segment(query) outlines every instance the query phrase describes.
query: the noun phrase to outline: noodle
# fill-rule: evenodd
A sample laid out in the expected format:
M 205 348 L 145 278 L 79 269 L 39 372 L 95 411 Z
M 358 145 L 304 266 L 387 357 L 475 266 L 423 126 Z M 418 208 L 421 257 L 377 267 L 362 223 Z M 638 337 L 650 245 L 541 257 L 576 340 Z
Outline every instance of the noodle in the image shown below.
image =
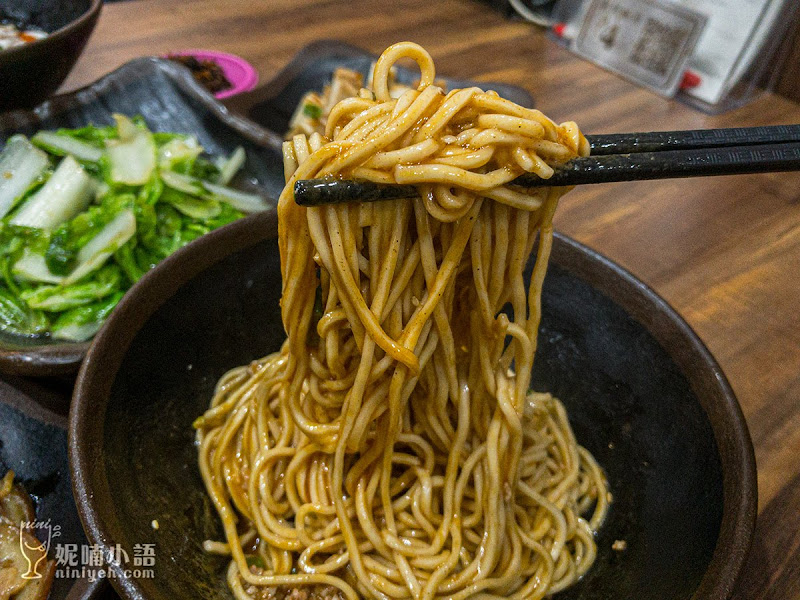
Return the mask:
M 356 101 L 344 100 L 331 110 L 324 134 L 298 135 L 284 144 L 287 183 L 279 202 L 279 239 L 283 282 L 282 317 L 288 338 L 279 352 L 227 373 L 219 382 L 210 408 L 197 422 L 201 474 L 224 526 L 227 544 L 207 544 L 231 555 L 228 582 L 236 598 L 272 598 L 281 590 L 310 586 L 322 596 L 351 598 L 540 598 L 570 586 L 589 569 L 597 553 L 593 537 L 608 508 L 605 478 L 592 456 L 576 442 L 562 404 L 548 394 L 528 392 L 541 312 L 541 288 L 552 244 L 552 217 L 563 188 L 522 189 L 510 182 L 525 170 L 549 178 L 555 165 L 589 150 L 575 123 L 555 124 L 538 111 L 524 108 L 475 87 L 446 93 L 434 85 L 433 59 L 418 45 L 403 42 L 387 49 L 375 65 L 372 94 L 362 91 Z M 417 199 L 303 208 L 293 201 L 293 181 L 328 176 L 416 184 Z M 401 58 L 413 58 L 422 70 L 419 86 L 393 100 L 387 85 L 391 66 Z M 539 237 L 531 283 L 526 289 L 522 273 Z

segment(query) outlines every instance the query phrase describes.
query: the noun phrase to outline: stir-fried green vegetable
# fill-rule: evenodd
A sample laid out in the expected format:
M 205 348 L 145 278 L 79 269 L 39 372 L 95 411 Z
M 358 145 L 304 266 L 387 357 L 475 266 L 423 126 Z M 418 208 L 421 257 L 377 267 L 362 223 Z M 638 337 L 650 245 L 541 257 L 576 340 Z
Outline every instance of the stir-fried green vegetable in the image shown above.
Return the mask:
M 50 337 L 81 342 L 94 335 L 127 289 L 150 269 L 181 246 L 214 229 L 269 206 L 265 198 L 227 187 L 247 159 L 243 148 L 237 148 L 229 157 L 205 158 L 203 148 L 193 136 L 171 133 L 151 132 L 141 118 L 115 115 L 115 125 L 38 132 L 30 140 L 19 134 L 9 139 L 0 155 L 0 329 L 13 335 Z
M 47 155 L 33 146 L 24 136 L 16 135 L 9 139 L 3 152 L 0 156 L 0 218 L 4 217 L 14 206 L 18 200 L 28 192 L 36 184 L 44 180 L 45 174 L 50 164 Z

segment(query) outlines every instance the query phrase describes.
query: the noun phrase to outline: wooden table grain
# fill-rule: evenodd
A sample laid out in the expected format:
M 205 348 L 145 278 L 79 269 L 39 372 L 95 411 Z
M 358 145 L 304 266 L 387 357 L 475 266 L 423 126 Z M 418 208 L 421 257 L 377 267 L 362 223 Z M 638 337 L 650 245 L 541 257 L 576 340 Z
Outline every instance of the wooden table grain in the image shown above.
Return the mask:
M 598 185 L 577 189 L 564 200 L 556 219 L 556 228 L 612 258 L 654 288 L 686 318 L 722 365 L 740 401 L 752 435 L 758 464 L 759 518 L 753 548 L 734 595 L 738 599 L 800 600 L 800 265 L 800 173 Z M 263 81 L 269 80 L 302 46 L 321 38 L 339 38 L 377 53 L 391 43 L 406 39 L 422 43 L 431 53 L 441 74 L 480 81 L 499 80 L 519 85 L 532 92 L 540 109 L 557 120 L 576 120 L 587 133 L 800 123 L 800 105 L 768 93 L 743 108 L 718 116 L 708 116 L 679 102 L 661 98 L 568 53 L 530 24 L 511 21 L 476 0 L 417 0 L 379 3 L 366 0 L 134 0 L 105 5 L 95 35 L 62 89 L 81 87 L 133 58 L 188 48 L 207 48 L 240 54 L 257 68 Z

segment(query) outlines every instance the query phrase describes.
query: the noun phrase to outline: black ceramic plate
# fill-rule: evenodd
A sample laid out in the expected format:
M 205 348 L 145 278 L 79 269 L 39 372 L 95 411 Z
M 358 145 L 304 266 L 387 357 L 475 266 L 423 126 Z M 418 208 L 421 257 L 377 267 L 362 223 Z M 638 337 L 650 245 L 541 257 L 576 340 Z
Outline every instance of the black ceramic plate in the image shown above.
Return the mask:
M 112 114 L 142 115 L 153 130 L 195 134 L 207 152 L 215 155 L 228 154 L 241 144 L 246 149 L 248 160 L 236 184 L 260 186 L 271 197 L 277 198 L 283 183 L 283 171 L 279 139 L 255 125 L 231 114 L 210 94 L 195 82 L 187 69 L 169 61 L 155 58 L 142 58 L 130 62 L 91 85 L 75 92 L 53 98 L 32 111 L 15 111 L 0 115 L 0 145 L 14 133 L 34 134 L 37 130 L 84 126 L 88 123 L 101 124 L 113 123 Z M 35 376 L 75 373 L 89 344 L 59 343 L 49 339 L 26 340 L 0 333 L 0 371 Z
M 57 559 L 57 546 L 74 548 L 78 562 L 82 547 L 86 547 L 87 542 L 82 529 L 73 498 L 67 459 L 67 445 L 66 418 L 42 408 L 30 395 L 0 379 L 0 478 L 10 469 L 15 472 L 15 481 L 20 482 L 35 501 L 37 521 L 49 522 L 52 527 L 48 557 Z M 51 589 L 50 600 L 68 600 L 87 599 L 94 596 L 101 586 L 99 581 L 92 583 L 75 577 L 60 564 Z M 46 541 L 44 536 L 40 536 L 41 541 Z
M 533 388 L 557 393 L 567 406 L 577 437 L 596 457 L 606 471 L 615 500 L 598 537 L 598 561 L 582 582 L 558 597 L 571 599 L 720 600 L 728 597 L 749 546 L 756 511 L 755 466 L 751 443 L 738 405 L 718 365 L 686 323 L 654 293 L 624 270 L 576 242 L 558 235 L 543 295 L 543 322 L 534 373 Z M 191 422 L 208 407 L 216 380 L 229 369 L 278 349 L 284 337 L 278 303 L 281 290 L 275 214 L 264 212 L 207 235 L 166 260 L 131 290 L 96 339 L 79 374 L 70 417 L 70 457 L 79 509 L 90 540 L 103 544 L 156 543 L 158 556 L 155 579 L 118 578 L 113 582 L 125 599 L 230 599 L 223 572 L 227 561 L 202 553 L 202 540 L 221 537 L 221 529 L 204 490 L 196 464 Z M 617 539 L 628 542 L 625 552 L 611 549 Z M 149 524 L 156 517 L 161 525 L 157 532 Z
M 339 67 L 346 67 L 366 75 L 377 57 L 363 49 L 335 40 L 322 40 L 311 44 L 302 49 L 274 79 L 255 90 L 238 95 L 225 101 L 226 106 L 253 121 L 281 135 L 288 130 L 289 121 L 297 105 L 305 93 L 311 90 L 319 91 L 330 82 L 334 70 Z M 449 89 L 478 86 L 484 89 L 492 89 L 505 98 L 523 106 L 533 107 L 533 99 L 527 91 L 519 87 L 502 83 L 481 83 L 444 77 L 441 72 L 436 77 L 443 80 Z M 400 82 L 411 84 L 419 79 L 419 72 L 397 66 L 397 77 Z

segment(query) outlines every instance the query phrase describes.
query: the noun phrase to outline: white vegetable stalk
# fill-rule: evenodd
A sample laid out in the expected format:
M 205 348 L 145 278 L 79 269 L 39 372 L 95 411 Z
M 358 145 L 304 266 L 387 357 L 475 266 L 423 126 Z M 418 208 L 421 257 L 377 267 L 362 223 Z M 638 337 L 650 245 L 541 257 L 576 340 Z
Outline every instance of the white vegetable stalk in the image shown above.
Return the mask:
M 169 187 L 175 190 L 188 194 L 196 196 L 201 196 L 205 195 L 205 190 L 200 180 L 194 178 L 189 176 L 177 173 L 173 171 L 162 171 L 160 175 L 163 182 Z
M 99 161 L 103 155 L 103 150 L 84 142 L 70 137 L 59 135 L 51 131 L 38 131 L 32 138 L 33 142 L 49 151 L 56 153 L 62 153 L 70 155 L 81 161 L 95 163 Z
M 210 183 L 199 179 L 169 171 L 163 171 L 160 176 L 166 185 L 176 190 L 195 196 L 209 198 L 227 203 L 237 210 L 246 213 L 253 213 L 269 209 L 270 205 L 266 199 L 257 194 L 242 192 L 228 187 Z
M 94 186 L 93 181 L 78 162 L 70 156 L 66 156 L 50 178 L 35 194 L 28 199 L 10 220 L 10 224 L 49 230 L 72 218 L 87 208 L 93 196 Z
M 73 324 L 67 325 L 53 331 L 52 336 L 55 339 L 77 342 L 82 342 L 87 340 L 94 336 L 99 330 L 102 325 L 102 321 L 94 321 L 83 325 Z
M 246 154 L 244 148 L 239 145 L 234 151 L 228 159 L 220 166 L 220 174 L 218 178 L 218 183 L 221 185 L 228 185 L 236 174 L 244 165 L 246 158 Z
M 162 169 L 171 169 L 173 165 L 182 161 L 195 159 L 203 152 L 203 148 L 194 136 L 185 139 L 177 138 L 170 141 L 163 145 L 159 150 L 159 167 Z
M 138 128 L 126 117 L 115 115 L 118 124 L 119 140 L 106 140 L 106 146 L 110 164 L 110 178 L 115 182 L 128 185 L 143 185 L 148 182 L 156 166 L 156 145 L 150 132 Z
M 122 140 L 128 140 L 133 138 L 139 130 L 130 118 L 120 113 L 113 113 L 113 117 L 116 123 L 118 136 Z
M 268 209 L 272 206 L 265 198 L 257 194 L 242 192 L 228 187 L 202 182 L 206 190 L 212 194 L 214 199 L 225 202 L 241 212 L 248 213 L 260 212 Z
M 100 267 L 112 254 L 133 237 L 136 231 L 136 220 L 132 210 L 123 210 L 116 216 L 93 238 L 86 243 L 78 252 L 76 268 L 62 281 L 65 286 L 77 281 L 92 271 Z
M 0 218 L 4 217 L 13 207 L 17 199 L 24 195 L 37 180 L 42 177 L 49 164 L 49 160 L 46 154 L 35 147 L 22 135 L 15 135 L 9 139 L 0 157 Z
M 55 284 L 68 285 L 72 284 L 104 264 L 106 260 L 132 237 L 136 231 L 136 223 L 133 211 L 129 210 L 124 210 L 117 215 L 94 237 L 85 244 L 78 252 L 76 266 L 70 274 L 66 276 L 57 275 L 50 272 L 43 255 L 27 251 L 23 255 L 14 265 L 12 269 L 13 275 L 22 280 Z
M 64 277 L 50 272 L 43 255 L 26 251 L 23 255 L 14 265 L 12 269 L 12 273 L 16 278 L 27 281 L 59 284 L 63 282 Z

